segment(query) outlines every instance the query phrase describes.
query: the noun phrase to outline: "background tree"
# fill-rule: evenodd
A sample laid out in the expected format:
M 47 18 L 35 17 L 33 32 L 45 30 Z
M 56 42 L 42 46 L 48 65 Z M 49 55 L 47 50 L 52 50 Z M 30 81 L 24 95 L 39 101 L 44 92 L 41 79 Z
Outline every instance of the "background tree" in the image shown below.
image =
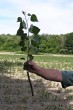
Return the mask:
M 55 35 L 43 34 L 36 36 L 38 37 L 33 37 L 35 36 L 31 34 L 30 37 L 32 44 L 32 46 L 30 46 L 30 50 L 33 51 L 29 53 L 31 54 L 34 53 L 35 55 L 38 51 L 38 53 L 42 52 L 40 53 L 54 53 L 58 54 L 56 53 L 69 54 L 73 54 L 73 33 L 69 33 L 67 34 Z M 26 37 L 26 39 L 24 43 L 19 41 L 23 41 L 19 39 L 21 39 L 21 38 L 17 36 L 18 35 L 14 35 L 6 34 L 8 35 L 3 34 L 1 35 L 0 36 L 0 51 L 9 51 L 14 52 L 12 51 L 17 52 L 23 53 L 24 52 L 25 54 L 27 51 L 27 47 L 26 49 L 27 45 L 27 41 L 28 37 L 24 36 Z M 21 51 L 21 47 L 23 51 L 22 44 L 25 44 L 25 48 L 23 52 L 22 52 Z M 36 40 L 37 42 L 37 43 L 35 42 Z M 25 38 L 22 38 L 22 40 L 23 39 Z M 19 43 L 19 47 L 18 45 Z
M 65 47 L 68 51 L 68 53 L 73 53 L 73 33 L 69 33 L 71 34 L 66 34 L 65 37 L 66 41 L 65 39 Z

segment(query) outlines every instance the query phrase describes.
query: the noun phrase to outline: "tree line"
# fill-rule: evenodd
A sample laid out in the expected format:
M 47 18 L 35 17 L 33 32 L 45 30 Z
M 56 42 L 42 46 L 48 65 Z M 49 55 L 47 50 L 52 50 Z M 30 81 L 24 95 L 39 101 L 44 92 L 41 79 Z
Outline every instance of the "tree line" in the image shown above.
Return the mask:
M 73 54 L 73 33 L 69 33 L 65 34 L 55 35 L 43 34 L 39 35 L 40 42 L 38 44 L 38 48 L 37 46 L 39 53 L 53 53 L 55 53 L 53 54 L 58 53 L 69 54 Z M 6 51 L 19 52 L 20 51 L 19 40 L 20 42 L 20 37 L 16 35 L 12 35 L 8 34 L 4 35 L 6 34 L 1 34 L 0 37 L 0 51 Z

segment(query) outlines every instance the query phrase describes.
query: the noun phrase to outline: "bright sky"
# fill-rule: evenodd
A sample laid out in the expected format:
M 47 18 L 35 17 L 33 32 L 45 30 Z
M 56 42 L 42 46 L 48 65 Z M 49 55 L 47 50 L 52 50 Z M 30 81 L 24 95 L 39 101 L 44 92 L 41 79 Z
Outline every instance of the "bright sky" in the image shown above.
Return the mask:
M 40 29 L 41 29 L 40 34 L 42 33 L 53 34 L 63 34 L 73 32 L 73 0 L 0 0 L 0 34 L 16 34 L 17 28 L 18 30 L 19 24 L 15 21 L 17 21 L 17 17 L 22 16 L 23 16 L 22 14 L 22 10 L 27 12 L 28 13 L 34 14 L 33 13 L 37 15 L 39 22 L 37 23 L 37 27 L 38 25 Z

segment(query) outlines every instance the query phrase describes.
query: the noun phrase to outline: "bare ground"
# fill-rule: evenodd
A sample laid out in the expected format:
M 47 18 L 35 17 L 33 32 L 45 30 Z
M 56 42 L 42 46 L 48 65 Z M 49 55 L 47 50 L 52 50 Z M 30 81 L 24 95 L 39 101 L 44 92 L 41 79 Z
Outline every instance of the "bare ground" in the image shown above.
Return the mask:
M 24 72 L 21 73 L 19 70 L 15 69 L 15 73 L 13 70 L 13 72 L 6 75 L 6 73 L 2 72 L 0 74 L 0 110 L 73 110 L 73 92 L 72 87 L 68 88 L 65 90 L 64 91 L 61 87 L 61 85 L 62 84 L 58 83 L 47 81 L 35 75 L 31 75 L 30 73 L 31 78 L 34 91 L 34 96 L 31 95 L 31 92 L 27 77 L 26 73 Z
M 64 88 L 63 90 L 60 83 L 59 83 L 48 81 L 45 80 L 35 75 L 30 74 L 32 82 L 34 92 L 34 96 L 31 95 L 31 92 L 29 84 L 26 73 L 22 71 L 19 71 L 19 68 L 15 68 L 14 72 L 13 70 L 9 71 L 0 71 L 0 110 L 73 110 L 73 87 L 70 87 L 64 90 Z M 14 54 L 16 53 L 11 53 L 5 52 L 5 54 Z M 4 54 L 4 51 L 3 53 L 1 52 L 0 54 Z

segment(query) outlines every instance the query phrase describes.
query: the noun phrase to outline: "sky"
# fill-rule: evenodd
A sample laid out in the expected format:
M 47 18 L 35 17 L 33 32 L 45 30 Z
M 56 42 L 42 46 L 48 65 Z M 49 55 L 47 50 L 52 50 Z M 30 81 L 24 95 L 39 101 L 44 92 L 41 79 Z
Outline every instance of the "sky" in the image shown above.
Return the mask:
M 16 34 L 17 30 L 19 26 L 19 23 L 17 22 L 17 18 L 21 16 L 22 17 L 23 17 L 22 12 L 22 10 L 26 12 L 27 13 L 36 14 L 39 21 L 34 25 L 37 25 L 40 29 L 40 34 L 64 34 L 68 33 L 73 32 L 73 0 L 0 0 L 0 34 L 12 34 L 12 35 Z

